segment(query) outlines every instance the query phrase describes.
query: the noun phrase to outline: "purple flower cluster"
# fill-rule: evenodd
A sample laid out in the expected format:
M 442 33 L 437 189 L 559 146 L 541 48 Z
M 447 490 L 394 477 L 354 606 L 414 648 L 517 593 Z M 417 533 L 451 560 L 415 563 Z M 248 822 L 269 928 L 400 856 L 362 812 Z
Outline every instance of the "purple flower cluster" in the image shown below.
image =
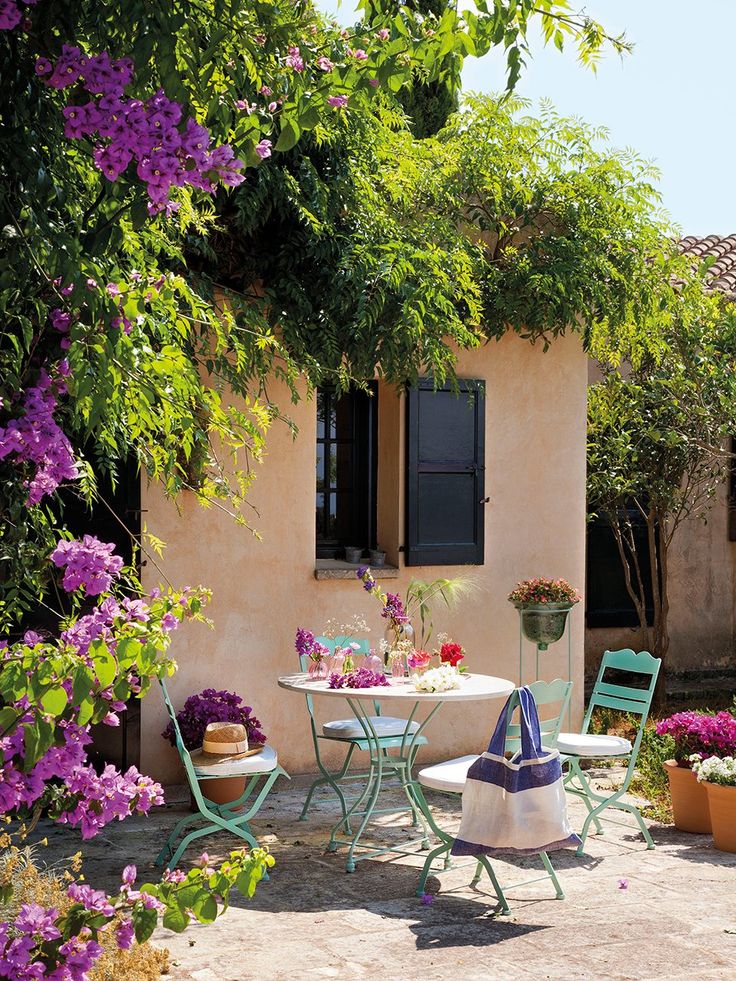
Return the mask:
M 57 818 L 57 822 L 80 828 L 83 839 L 89 839 L 98 833 L 101 828 L 115 819 L 122 821 L 132 813 L 147 814 L 152 806 L 164 804 L 164 797 L 161 785 L 141 773 L 132 765 L 124 774 L 108 763 L 99 776 L 91 766 L 78 767 L 65 777 L 65 795 L 71 795 L 72 801 L 65 800 L 62 811 Z
M 35 5 L 39 0 L 5 0 L 0 0 L 0 30 L 10 30 L 14 29 L 22 22 L 24 17 L 23 10 L 23 5 Z
M 736 753 L 736 719 L 729 711 L 722 711 L 715 714 L 709 714 L 693 711 L 685 711 L 671 716 L 658 722 L 656 726 L 657 735 L 670 735 L 675 743 L 675 758 L 680 764 L 687 765 L 691 755 L 697 754 L 703 759 L 713 756 L 722 758 Z
M 47 981 L 86 981 L 89 972 L 103 951 L 101 945 L 89 938 L 89 929 L 84 936 L 77 934 L 57 946 L 53 942 L 59 940 L 62 936 L 58 926 L 59 912 L 56 908 L 45 909 L 36 903 L 22 905 L 14 921 L 0 924 L 0 977 L 16 981 L 28 979 L 43 979 Z M 48 970 L 45 962 L 54 959 L 55 965 Z
M 344 674 L 334 673 L 330 675 L 328 687 L 331 689 L 358 689 L 385 686 L 390 686 L 383 672 L 376 672 L 364 667 Z
M 23 724 L 32 721 L 33 716 L 30 711 L 23 715 L 11 735 L 0 738 L 0 751 L 3 757 L 3 766 L 0 772 L 0 814 L 10 813 L 22 806 L 30 807 L 43 796 L 50 781 L 54 779 L 64 779 L 84 763 L 86 756 L 85 748 L 91 741 L 88 726 L 81 726 L 71 721 L 60 721 L 57 725 L 58 733 L 61 737 L 61 743 L 50 748 L 28 772 L 24 772 L 23 765 L 26 731 Z
M 409 622 L 402 600 L 397 594 L 387 593 L 385 598 L 384 607 L 381 614 L 382 617 L 391 621 L 392 625 L 401 625 Z
M 52 381 L 45 370 L 41 370 L 37 383 L 26 391 L 23 407 L 23 415 L 17 419 L 11 419 L 5 427 L 0 427 L 0 460 L 13 453 L 18 463 L 29 462 L 36 466 L 35 474 L 29 482 L 29 504 L 37 504 L 47 495 L 53 493 L 64 480 L 72 480 L 78 478 L 78 471 L 69 441 L 54 419 L 54 412 L 57 406 L 57 395 L 62 389 L 63 383 Z
M 113 554 L 115 549 L 114 543 L 103 543 L 94 536 L 84 535 L 82 540 L 60 541 L 51 556 L 51 561 L 59 568 L 65 568 L 62 584 L 67 593 L 83 588 L 86 594 L 91 596 L 98 595 L 109 590 L 113 579 L 122 569 L 123 561 L 120 556 Z
M 176 717 L 185 747 L 190 750 L 201 746 L 207 725 L 212 722 L 225 722 L 240 723 L 245 727 L 249 744 L 264 744 L 268 739 L 262 730 L 260 721 L 252 714 L 252 707 L 243 704 L 241 696 L 224 690 L 206 689 L 200 693 L 190 696 Z M 161 735 L 175 746 L 175 732 L 171 721 Z
M 94 163 L 110 181 L 114 181 L 135 161 L 137 176 L 146 184 L 149 198 L 149 214 L 165 211 L 169 214 L 180 205 L 170 199 L 171 188 L 187 185 L 212 193 L 218 181 L 230 186 L 242 184 L 244 163 L 236 157 L 227 143 L 210 150 L 210 133 L 192 118 L 182 122 L 182 105 L 169 99 L 161 89 L 145 101 L 124 96 L 124 91 L 133 79 L 134 65 L 128 58 L 112 60 L 106 50 L 95 56 L 86 55 L 77 47 L 65 45 L 55 65 L 45 58 L 38 58 L 35 71 L 50 86 L 59 90 L 78 84 L 89 96 L 88 101 L 67 106 L 64 110 L 66 136 L 72 139 L 90 137 L 96 140 Z
M 300 657 L 308 657 L 315 662 L 319 662 L 324 658 L 329 656 L 330 652 L 327 647 L 316 640 L 314 633 L 303 628 L 298 628 L 296 632 L 295 648 Z
M 371 593 L 378 588 L 376 580 L 372 576 L 369 566 L 360 566 L 356 573 L 357 578 L 361 580 L 363 584 L 363 588 L 368 592 Z

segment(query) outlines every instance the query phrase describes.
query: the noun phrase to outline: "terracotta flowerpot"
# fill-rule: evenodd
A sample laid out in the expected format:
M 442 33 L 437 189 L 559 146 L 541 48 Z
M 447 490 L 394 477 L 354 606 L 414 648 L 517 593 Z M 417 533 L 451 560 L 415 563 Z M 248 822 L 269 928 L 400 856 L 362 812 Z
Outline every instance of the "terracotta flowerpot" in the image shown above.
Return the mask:
M 246 776 L 235 776 L 201 781 L 199 785 L 203 796 L 216 804 L 227 804 L 240 798 L 245 790 Z M 194 811 L 198 810 L 192 794 L 191 801 L 191 808 Z
M 514 603 L 520 614 L 522 631 L 526 638 L 536 644 L 540 651 L 547 650 L 549 644 L 559 641 L 564 633 L 568 615 L 574 604 L 570 603 L 554 603 L 540 604 Z
M 711 818 L 705 784 L 698 782 L 696 775 L 689 767 L 679 767 L 674 759 L 663 762 L 668 775 L 675 827 L 684 832 L 705 834 L 711 832 Z
M 715 848 L 728 852 L 736 853 L 736 787 L 711 783 L 704 780 L 702 786 L 706 789 L 713 831 L 713 839 Z

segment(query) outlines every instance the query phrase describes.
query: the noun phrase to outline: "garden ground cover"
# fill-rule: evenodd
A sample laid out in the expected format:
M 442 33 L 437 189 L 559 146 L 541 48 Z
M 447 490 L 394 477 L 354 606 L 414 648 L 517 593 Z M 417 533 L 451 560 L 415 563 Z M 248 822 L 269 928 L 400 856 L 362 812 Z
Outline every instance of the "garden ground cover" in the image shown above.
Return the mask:
M 343 854 L 328 855 L 323 847 L 336 810 L 333 804 L 316 807 L 307 823 L 297 821 L 308 781 L 297 777 L 289 787 L 270 796 L 255 824 L 259 837 L 277 857 L 272 876 L 248 902 L 239 898 L 221 919 L 206 928 L 194 925 L 179 937 L 160 931 L 153 938 L 170 950 L 170 978 L 179 981 L 265 981 L 295 976 L 306 978 L 435 979 L 595 978 L 628 979 L 723 979 L 736 977 L 736 856 L 714 850 L 709 836 L 689 835 L 659 823 L 651 826 L 657 849 L 648 852 L 632 827 L 607 825 L 604 837 L 592 836 L 582 860 L 569 851 L 552 856 L 568 898 L 557 902 L 544 881 L 509 894 L 512 916 L 494 916 L 494 901 L 483 880 L 478 891 L 470 889 L 471 868 L 457 868 L 428 881 L 435 900 L 426 906 L 414 895 L 420 862 L 413 858 L 380 858 L 360 862 L 355 873 L 345 874 Z M 147 871 L 165 834 L 186 809 L 188 801 L 183 788 L 167 788 L 167 805 L 149 816 L 107 826 L 99 837 L 83 845 L 86 876 L 98 886 L 117 887 L 120 867 L 134 856 L 141 870 Z M 459 800 L 436 797 L 432 800 L 443 826 L 456 829 L 460 818 Z M 63 856 L 70 843 L 63 829 L 49 826 L 48 861 Z M 235 840 L 223 834 L 205 842 L 211 858 L 224 857 Z M 529 876 L 500 861 L 496 865 L 502 885 Z M 594 781 L 604 786 L 616 778 L 616 768 L 594 770 Z M 583 823 L 583 805 L 571 800 L 570 813 L 574 827 Z M 198 853 L 194 848 L 184 858 L 194 863 Z

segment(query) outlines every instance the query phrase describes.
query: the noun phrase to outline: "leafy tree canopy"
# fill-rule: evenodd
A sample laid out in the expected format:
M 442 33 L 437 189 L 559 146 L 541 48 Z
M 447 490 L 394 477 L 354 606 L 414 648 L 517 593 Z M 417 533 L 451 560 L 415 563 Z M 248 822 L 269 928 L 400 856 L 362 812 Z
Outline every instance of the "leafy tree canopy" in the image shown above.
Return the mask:
M 704 290 L 700 279 L 692 270 L 689 278 L 679 284 L 676 301 L 670 305 L 671 320 L 664 331 L 658 357 L 646 357 L 622 371 L 609 367 L 602 380 L 589 389 L 588 486 L 590 508 L 609 520 L 620 554 L 627 588 L 643 629 L 648 633 L 651 652 L 665 658 L 669 645 L 668 556 L 674 537 L 685 519 L 705 518 L 733 462 L 727 442 L 736 430 L 736 315 L 732 306 Z M 653 623 L 647 627 L 646 598 L 648 590 L 653 598 Z M 636 527 L 646 528 L 647 550 L 643 553 Z
M 0 53 L 4 82 L 0 99 L 0 311 L 5 321 L 0 341 L 0 429 L 5 440 L 0 468 L 3 489 L 0 556 L 5 605 L 0 617 L 12 620 L 41 595 L 40 568 L 61 521 L 50 484 L 28 508 L 33 455 L 49 460 L 42 444 L 19 443 L 16 426 L 44 419 L 38 431 L 56 447 L 56 478 L 70 470 L 64 440 L 70 439 L 83 493 L 94 495 L 92 467 L 115 474 L 119 461 L 133 456 L 172 493 L 189 486 L 204 498 L 228 497 L 237 505 L 247 491 L 247 474 L 226 478 L 228 452 L 245 449 L 257 456 L 276 410 L 264 395 L 263 380 L 276 372 L 294 386 L 300 373 L 315 381 L 328 369 L 370 374 L 372 358 L 396 381 L 417 371 L 421 361 L 441 371 L 452 366 L 437 326 L 445 313 L 451 340 L 476 344 L 480 317 L 478 277 L 469 266 L 476 253 L 435 210 L 432 220 L 445 241 L 419 237 L 430 226 L 414 214 L 404 230 L 395 218 L 381 234 L 383 252 L 370 253 L 369 223 L 384 217 L 370 183 L 388 153 L 372 133 L 373 119 L 397 113 L 396 93 L 420 71 L 429 82 L 459 71 L 463 57 L 497 48 L 505 53 L 512 85 L 524 60 L 528 26 L 537 19 L 554 44 L 567 34 L 588 61 L 609 41 L 600 25 L 571 15 L 563 0 L 485 4 L 426 18 L 410 8 L 372 10 L 370 18 L 345 32 L 325 21 L 307 0 L 289 4 L 235 0 L 133 0 L 124 6 L 80 0 L 45 0 L 16 7 L 8 0 L 0 27 Z M 288 322 L 296 303 L 289 282 L 265 284 L 280 305 L 254 303 L 248 292 L 232 292 L 216 306 L 212 274 L 197 276 L 186 264 L 194 244 L 203 252 L 222 210 L 238 208 L 240 220 L 259 224 L 282 211 L 285 197 L 304 205 L 310 180 L 318 196 L 326 177 L 311 156 L 321 154 L 342 176 L 346 203 L 374 199 L 364 225 L 353 215 L 339 243 L 347 266 L 332 282 L 326 305 L 328 319 L 336 324 L 343 278 L 358 309 L 365 352 L 339 331 L 322 339 L 320 320 Z M 411 193 L 398 177 L 386 191 L 409 217 Z M 167 145 L 134 143 L 142 124 L 166 133 Z M 298 235 L 320 225 L 319 207 L 298 213 Z M 229 197 L 222 184 L 236 185 L 245 172 L 243 198 Z M 354 149 L 363 135 L 366 149 L 351 162 L 344 146 Z M 395 119 L 377 126 L 380 134 L 404 124 Z M 396 151 L 402 161 L 410 153 L 407 135 Z M 459 282 L 458 296 L 448 297 L 449 282 Z M 405 335 L 396 325 L 410 312 Z M 334 197 L 323 206 L 341 214 Z M 369 324 L 382 325 L 376 341 Z M 217 206 L 207 191 L 219 188 Z M 260 213 L 246 216 L 248 201 Z

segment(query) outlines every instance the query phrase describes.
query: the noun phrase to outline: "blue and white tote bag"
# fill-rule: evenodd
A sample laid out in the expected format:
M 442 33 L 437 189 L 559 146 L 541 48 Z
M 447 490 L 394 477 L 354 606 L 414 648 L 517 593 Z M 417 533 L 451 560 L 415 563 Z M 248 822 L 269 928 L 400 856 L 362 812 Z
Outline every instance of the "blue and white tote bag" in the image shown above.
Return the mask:
M 452 855 L 490 855 L 509 853 L 524 855 L 577 846 L 581 840 L 572 831 L 567 820 L 566 803 L 559 751 L 542 748 L 537 706 L 530 690 L 524 686 L 511 694 L 500 716 L 488 748 L 470 767 L 462 797 L 462 822 L 452 850 Z M 521 748 L 510 760 L 504 754 L 507 729 L 517 704 L 520 710 Z

